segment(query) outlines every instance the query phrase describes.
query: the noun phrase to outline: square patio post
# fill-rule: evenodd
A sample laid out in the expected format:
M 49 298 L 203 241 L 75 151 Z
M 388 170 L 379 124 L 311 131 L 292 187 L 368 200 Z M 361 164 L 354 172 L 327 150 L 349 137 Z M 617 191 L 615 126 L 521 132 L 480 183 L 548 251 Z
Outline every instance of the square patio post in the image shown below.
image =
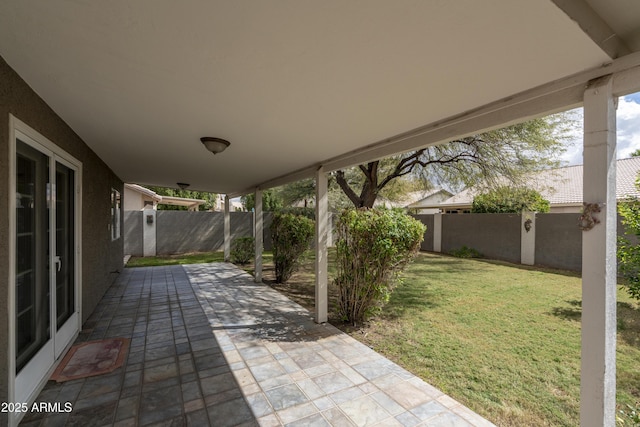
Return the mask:
M 580 223 L 582 230 L 582 332 L 580 426 L 615 426 L 616 384 L 616 216 L 616 112 L 611 75 L 590 82 L 584 94 L 584 171 L 583 200 L 585 207 Z
M 315 271 L 316 275 L 315 286 L 315 322 L 320 323 L 327 322 L 328 316 L 328 296 L 327 285 L 328 279 L 327 268 L 328 264 L 327 259 L 328 255 L 328 251 L 327 247 L 329 230 L 328 207 L 328 178 L 322 166 L 316 171 L 316 206 L 315 211 L 316 215 L 315 252 L 316 257 L 315 262 Z
M 231 245 L 230 226 L 230 201 L 228 195 L 225 195 L 224 204 L 224 261 L 229 263 L 230 259 L 230 249 Z
M 254 278 L 256 283 L 262 283 L 262 262 L 263 240 L 263 221 L 262 198 L 262 190 L 256 188 L 255 193 L 254 223 L 255 233 L 255 261 L 254 263 L 255 267 Z

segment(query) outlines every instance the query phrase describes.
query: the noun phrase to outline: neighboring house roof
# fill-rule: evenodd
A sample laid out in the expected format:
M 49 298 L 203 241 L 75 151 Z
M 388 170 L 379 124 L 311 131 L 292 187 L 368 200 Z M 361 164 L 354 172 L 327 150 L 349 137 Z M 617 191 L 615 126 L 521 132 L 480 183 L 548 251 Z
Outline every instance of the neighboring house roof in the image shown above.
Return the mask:
M 531 177 L 531 188 L 538 190 L 545 199 L 549 200 L 551 206 L 577 206 L 582 205 L 583 187 L 583 165 L 576 165 L 542 171 L 535 174 Z M 616 198 L 620 200 L 628 197 L 640 197 L 640 192 L 635 185 L 636 178 L 640 170 L 640 156 L 618 160 L 616 164 Z M 481 191 L 474 188 L 468 188 L 438 204 L 424 207 L 438 207 L 442 208 L 465 207 L 471 206 L 474 196 Z
M 411 208 L 420 206 L 413 206 L 423 201 L 429 200 L 433 203 L 434 196 L 442 195 L 451 196 L 452 194 L 445 190 L 438 188 L 437 189 L 416 191 L 407 193 L 397 200 L 391 201 L 383 197 L 377 198 L 374 204 L 375 207 L 383 206 L 395 208 L 397 207 L 401 208 L 404 207 Z
M 151 198 L 158 204 L 163 204 L 175 206 L 183 206 L 188 208 L 197 210 L 198 206 L 203 205 L 207 201 L 200 199 L 196 199 L 167 196 L 162 196 L 149 189 L 136 184 L 125 183 L 125 187 Z
M 443 189 L 437 188 L 428 193 L 423 195 L 421 199 L 405 206 L 408 208 L 414 209 L 418 209 L 428 204 L 433 204 L 434 200 L 436 200 L 441 197 L 450 197 L 454 195 L 448 191 Z
M 133 184 L 125 183 L 124 186 L 129 189 L 137 192 L 148 197 L 152 198 L 154 201 L 159 202 L 162 200 L 162 196 L 159 195 L 151 190 L 136 184 Z

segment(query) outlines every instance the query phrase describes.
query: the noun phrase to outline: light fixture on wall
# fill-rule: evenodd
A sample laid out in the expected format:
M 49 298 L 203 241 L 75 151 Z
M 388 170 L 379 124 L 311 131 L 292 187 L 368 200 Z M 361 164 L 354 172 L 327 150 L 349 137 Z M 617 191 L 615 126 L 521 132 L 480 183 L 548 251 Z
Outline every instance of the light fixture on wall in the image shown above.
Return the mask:
M 203 137 L 199 138 L 208 151 L 212 152 L 214 155 L 223 152 L 230 145 L 229 141 L 220 138 L 212 137 Z
M 190 186 L 191 185 L 187 183 L 177 182 L 177 186 L 182 190 L 184 190 Z

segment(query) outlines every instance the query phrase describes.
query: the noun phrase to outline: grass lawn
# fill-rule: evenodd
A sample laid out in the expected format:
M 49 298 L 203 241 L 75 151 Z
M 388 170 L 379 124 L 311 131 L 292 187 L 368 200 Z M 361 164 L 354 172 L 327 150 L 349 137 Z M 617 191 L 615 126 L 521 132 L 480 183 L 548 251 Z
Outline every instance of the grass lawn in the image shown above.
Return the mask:
M 511 426 L 579 426 L 581 281 L 578 275 L 555 270 L 542 270 L 494 261 L 462 259 L 432 254 L 421 253 L 406 271 L 404 284 L 396 289 L 383 313 L 363 328 L 352 328 L 332 318 L 334 324 L 498 425 Z M 622 290 L 618 292 L 617 399 L 621 407 L 640 401 L 640 306 Z M 270 284 L 307 308 L 313 308 L 313 259 L 308 255 L 300 271 L 285 285 Z M 266 256 L 264 278 L 267 283 L 272 281 L 272 265 Z
M 221 262 L 225 261 L 223 252 L 209 252 L 207 253 L 190 253 L 171 255 L 167 255 L 152 257 L 132 257 L 127 264 L 126 267 L 134 267 L 157 266 L 167 265 L 190 264 L 198 263 Z

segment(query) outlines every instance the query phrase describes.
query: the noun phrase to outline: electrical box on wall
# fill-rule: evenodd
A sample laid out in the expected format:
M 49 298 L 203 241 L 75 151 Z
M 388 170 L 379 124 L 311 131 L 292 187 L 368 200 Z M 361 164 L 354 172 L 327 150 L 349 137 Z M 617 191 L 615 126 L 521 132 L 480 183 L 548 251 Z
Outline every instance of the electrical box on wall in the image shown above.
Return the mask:
M 153 215 L 146 215 L 146 223 L 150 225 L 153 224 Z

